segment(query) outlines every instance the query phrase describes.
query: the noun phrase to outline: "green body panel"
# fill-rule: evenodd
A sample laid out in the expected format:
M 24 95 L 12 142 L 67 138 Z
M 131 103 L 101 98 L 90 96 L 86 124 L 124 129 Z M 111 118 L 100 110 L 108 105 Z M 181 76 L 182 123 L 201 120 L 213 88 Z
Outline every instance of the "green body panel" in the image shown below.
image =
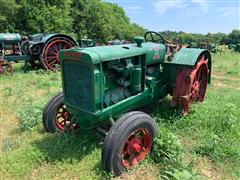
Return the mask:
M 77 122 L 82 128 L 93 128 L 105 122 L 106 124 L 112 118 L 116 118 L 123 113 L 140 106 L 146 105 L 165 97 L 170 93 L 169 89 L 173 86 L 176 76 L 177 69 L 186 66 L 194 66 L 198 58 L 203 54 L 211 60 L 210 54 L 207 50 L 191 49 L 183 49 L 175 56 L 171 62 L 166 62 L 166 48 L 164 44 L 150 43 L 144 43 L 138 42 L 138 44 L 133 44 L 84 48 L 74 48 L 60 51 L 59 56 L 61 66 L 63 85 L 64 102 L 70 112 L 73 121 Z M 143 40 L 139 38 L 139 41 Z
M 103 111 L 89 112 L 85 111 L 82 109 L 78 107 L 72 105 L 65 101 L 66 104 L 70 112 L 74 115 L 73 119 L 78 121 L 77 122 L 81 125 L 82 128 L 92 128 L 97 126 L 104 122 L 106 122 L 111 118 L 116 118 L 120 116 L 121 114 L 130 110 L 137 107 L 152 103 L 153 100 L 149 90 L 150 89 L 146 89 L 145 91 L 141 93 L 134 96 L 132 96 L 120 102 L 102 110 Z
M 166 49 L 165 45 L 153 43 L 142 43 L 142 47 L 139 47 L 135 44 L 118 45 L 112 46 L 102 46 L 86 48 L 82 49 L 83 48 L 77 48 L 65 51 L 66 52 L 70 52 L 64 54 L 64 51 L 60 52 L 59 56 L 60 60 L 66 59 L 69 58 L 69 54 L 72 52 L 76 52 L 81 54 L 81 61 L 87 62 L 91 61 L 91 63 L 96 64 L 100 63 L 100 61 L 105 62 L 103 61 L 108 61 L 125 58 L 130 57 L 138 56 L 142 55 L 146 55 L 146 64 L 149 64 L 158 62 L 162 61 L 163 63 L 166 53 Z M 85 55 L 91 56 L 89 57 L 91 58 L 86 58 Z M 80 59 L 80 55 L 79 57 L 76 57 L 76 59 Z
M 211 69 L 212 65 L 211 54 L 207 49 L 187 48 L 182 48 L 176 53 L 171 61 L 168 61 L 166 58 L 163 64 L 163 67 L 164 77 L 167 81 L 171 82 L 175 81 L 176 75 L 176 71 L 178 67 L 185 66 L 193 66 L 196 64 L 197 60 L 203 56 L 206 58 L 204 59 L 208 59 L 208 64 L 209 72 L 208 79 L 208 83 L 210 83 L 211 79 Z
M 40 33 L 32 35 L 31 36 L 31 40 L 38 43 L 45 43 L 50 39 L 56 36 L 66 36 L 65 34 L 55 33 Z
M 6 45 L 15 45 L 21 42 L 22 38 L 21 38 L 20 34 L 14 33 L 0 33 L 0 44 L 2 43 Z

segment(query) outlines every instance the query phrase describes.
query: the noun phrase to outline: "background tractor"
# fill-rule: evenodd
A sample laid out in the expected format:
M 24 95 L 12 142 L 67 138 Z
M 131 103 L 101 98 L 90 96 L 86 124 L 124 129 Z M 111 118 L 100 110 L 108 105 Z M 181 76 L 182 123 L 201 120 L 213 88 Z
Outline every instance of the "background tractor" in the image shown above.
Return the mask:
M 32 68 L 41 67 L 53 71 L 60 62 L 58 56 L 59 51 L 62 49 L 68 49 L 75 46 L 79 45 L 81 47 L 91 47 L 96 45 L 96 42 L 90 39 L 82 39 L 78 40 L 78 43 L 71 37 L 65 34 L 55 33 L 44 33 L 36 34 L 28 36 L 21 36 L 20 34 L 10 33 L 0 33 L 0 73 L 2 74 L 13 73 L 13 69 L 10 62 L 17 62 L 21 61 L 24 62 L 28 62 L 34 67 Z
M 142 37 L 135 37 L 135 44 L 128 44 L 112 46 L 103 46 L 87 48 L 72 48 L 68 50 L 60 50 L 59 57 L 61 65 L 62 82 L 63 92 L 59 93 L 50 100 L 45 107 L 43 113 L 43 123 L 45 130 L 52 133 L 57 132 L 63 132 L 69 129 L 82 128 L 88 129 L 93 128 L 101 132 L 106 136 L 103 144 L 102 153 L 102 163 L 105 169 L 112 172 L 116 175 L 121 174 L 124 169 L 129 169 L 136 165 L 146 157 L 151 151 L 154 139 L 157 133 L 156 125 L 154 121 L 150 116 L 143 112 L 133 110 L 136 108 L 149 105 L 162 99 L 170 94 L 172 97 L 171 106 L 178 108 L 181 113 L 185 115 L 189 112 L 190 102 L 203 102 L 207 86 L 211 78 L 211 56 L 209 51 L 204 49 L 182 48 L 177 52 L 172 55 L 162 36 L 155 32 L 149 31 Z

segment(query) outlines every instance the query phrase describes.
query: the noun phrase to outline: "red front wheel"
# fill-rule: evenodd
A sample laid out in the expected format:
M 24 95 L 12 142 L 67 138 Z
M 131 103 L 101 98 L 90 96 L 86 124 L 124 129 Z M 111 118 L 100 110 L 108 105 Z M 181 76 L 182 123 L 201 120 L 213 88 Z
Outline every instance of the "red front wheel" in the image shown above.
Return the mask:
M 13 73 L 13 68 L 10 62 L 9 62 L 5 60 L 0 60 L 0 74 L 7 75 L 12 75 Z
M 106 137 L 103 145 L 102 156 L 102 162 L 105 169 L 112 172 L 116 175 L 120 174 L 126 169 L 130 169 L 138 164 L 151 152 L 153 141 L 156 136 L 157 129 L 155 123 L 151 117 L 146 114 L 142 112 L 137 111 L 133 111 L 126 114 L 121 117 L 110 129 Z
M 48 132 L 53 132 L 51 133 L 58 132 L 65 132 L 65 131 L 70 129 L 74 129 L 78 128 L 78 125 L 70 120 L 70 113 L 67 111 L 66 106 L 63 102 L 63 94 L 64 93 L 60 92 L 51 99 L 47 104 L 44 109 L 43 114 L 43 123 L 44 129 Z

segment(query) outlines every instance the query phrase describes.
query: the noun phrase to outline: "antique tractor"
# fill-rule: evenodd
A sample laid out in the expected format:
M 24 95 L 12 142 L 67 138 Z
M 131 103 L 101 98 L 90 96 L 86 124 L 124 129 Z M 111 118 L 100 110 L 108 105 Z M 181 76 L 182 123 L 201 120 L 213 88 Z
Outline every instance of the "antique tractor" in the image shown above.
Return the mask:
M 69 129 L 82 128 L 88 129 L 94 128 L 106 135 L 103 145 L 102 154 L 102 163 L 105 169 L 110 171 L 117 175 L 121 174 L 124 169 L 133 167 L 145 158 L 151 151 L 154 139 L 156 137 L 157 129 L 154 120 L 148 115 L 143 112 L 133 110 L 136 108 L 149 105 L 160 100 L 170 94 L 172 96 L 171 105 L 179 109 L 183 115 L 189 111 L 190 102 L 203 102 L 208 82 L 210 84 L 211 68 L 211 56 L 208 50 L 201 49 L 185 48 L 181 49 L 173 55 L 168 49 L 162 36 L 156 32 L 148 31 L 144 37 L 135 37 L 135 44 L 128 44 L 112 46 L 104 46 L 87 48 L 83 49 L 79 48 L 73 48 L 66 50 L 61 50 L 59 56 L 61 67 L 63 91 L 55 95 L 46 105 L 43 112 L 43 123 L 45 130 L 52 133 L 57 132 L 63 132 Z
M 0 74 L 13 73 L 13 69 L 10 62 L 18 62 L 20 61 L 29 62 L 33 67 L 40 66 L 44 67 L 45 69 L 54 70 L 57 64 L 59 64 L 58 54 L 59 50 L 63 49 L 67 49 L 77 45 L 74 39 L 67 35 L 63 34 L 56 33 L 52 34 L 46 33 L 37 34 L 26 37 L 19 35 L 21 34 L 7 33 L 0 33 Z

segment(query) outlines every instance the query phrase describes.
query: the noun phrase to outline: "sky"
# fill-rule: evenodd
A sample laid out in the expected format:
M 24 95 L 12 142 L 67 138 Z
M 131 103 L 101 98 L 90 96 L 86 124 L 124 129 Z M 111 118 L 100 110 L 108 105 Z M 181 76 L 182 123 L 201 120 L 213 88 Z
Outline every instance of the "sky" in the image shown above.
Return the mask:
M 182 31 L 192 33 L 200 33 L 205 34 L 209 32 L 212 33 L 222 32 L 225 33 L 230 33 L 234 29 L 240 29 L 240 0 L 104 0 L 106 1 L 118 4 L 118 5 L 124 9 L 126 14 L 130 19 L 131 23 L 136 23 L 147 29 L 155 31 L 163 31 L 167 30 L 176 31 Z

